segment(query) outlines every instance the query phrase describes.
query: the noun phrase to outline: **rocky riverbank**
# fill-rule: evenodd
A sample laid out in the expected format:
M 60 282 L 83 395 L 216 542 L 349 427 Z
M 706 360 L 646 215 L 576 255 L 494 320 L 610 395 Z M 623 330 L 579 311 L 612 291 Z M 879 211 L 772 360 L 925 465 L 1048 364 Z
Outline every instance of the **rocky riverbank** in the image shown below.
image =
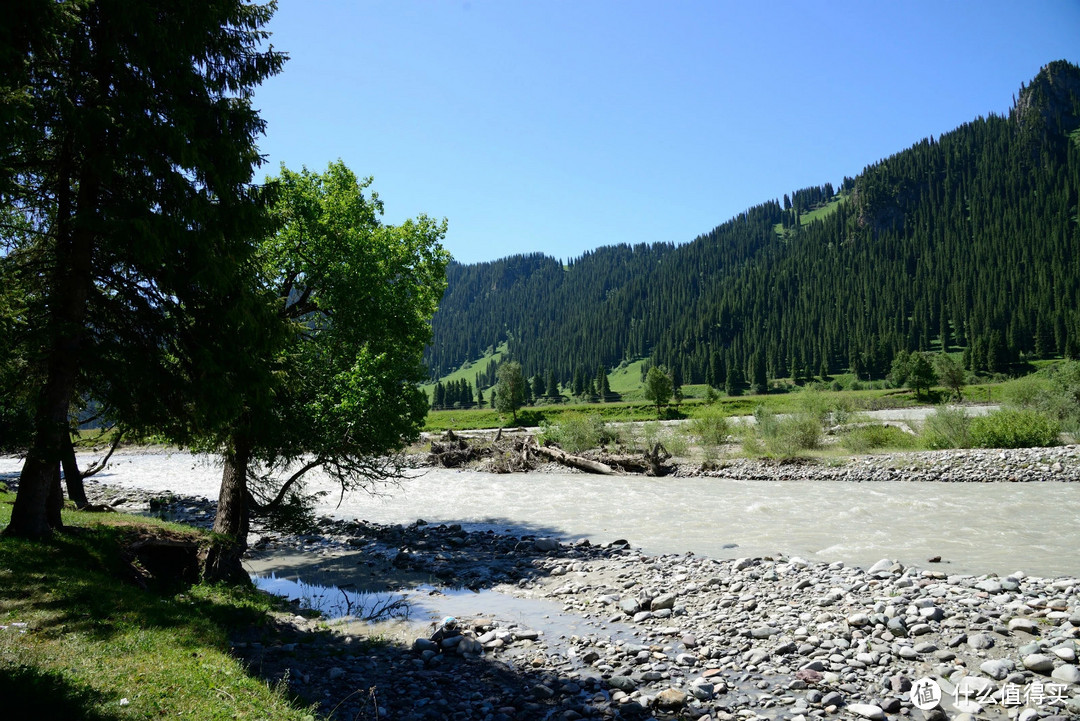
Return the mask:
M 798 457 L 780 460 L 737 457 L 738 449 L 733 445 L 725 449 L 720 460 L 707 465 L 684 458 L 673 458 L 664 463 L 665 474 L 677 477 L 712 477 L 745 480 L 796 480 L 877 481 L 1007 482 L 1080 481 L 1080 444 L 1054 447 L 1009 449 L 970 449 L 904 452 L 863 455 L 816 457 Z M 455 435 L 454 442 L 460 445 L 452 466 L 484 472 L 584 472 L 578 467 L 556 464 L 539 457 L 530 457 L 518 450 L 528 436 L 520 431 L 507 433 L 506 448 L 493 448 L 487 436 L 468 437 Z M 450 465 L 445 458 L 434 454 L 412 456 L 415 466 Z M 588 461 L 604 461 L 604 455 L 594 451 L 587 451 L 579 455 Z
M 842 457 L 825 461 L 771 462 L 758 459 L 728 459 L 713 470 L 702 471 L 692 466 L 679 466 L 679 475 L 702 475 L 749 480 L 830 480 L 868 482 L 872 481 L 1011 482 L 1080 482 L 1080 445 L 1068 445 L 1056 447 L 1011 449 L 972 449 L 910 452 Z
M 361 572 L 385 580 L 427 578 L 433 585 L 465 587 L 519 599 L 558 603 L 550 619 L 487 612 L 484 608 L 458 618 L 457 630 L 434 644 L 426 624 L 404 625 L 393 631 L 353 621 L 281 617 L 275 634 L 264 631 L 234 638 L 235 652 L 269 680 L 281 681 L 337 718 L 468 719 L 690 718 L 719 719 L 783 718 L 798 721 L 839 718 L 1016 718 L 1026 720 L 1080 717 L 1080 579 L 1029 577 L 1019 571 L 1006 577 L 950 574 L 933 566 L 906 567 L 887 559 L 864 569 L 781 556 L 720 560 L 690 555 L 647 556 L 622 540 L 602 546 L 417 523 L 406 526 L 322 519 L 311 533 L 294 537 L 258 529 L 251 539 L 257 557 L 302 553 L 336 564 L 343 574 L 304 580 L 339 584 Z M 214 503 L 90 484 L 95 499 L 122 509 L 157 513 L 206 526 Z M 992 466 L 995 460 L 1073 480 L 1077 447 L 1026 452 L 955 452 L 945 456 L 963 467 Z M 936 708 L 917 709 L 911 687 L 922 679 L 933 680 L 943 699 Z M 915 463 L 922 453 L 862 460 L 868 472 Z M 776 470 L 805 480 L 831 467 L 775 466 Z M 958 481 L 960 473 L 940 462 L 922 468 Z M 561 633 L 567 618 L 578 621 L 576 634 Z M 396 640 L 377 643 L 378 633 Z

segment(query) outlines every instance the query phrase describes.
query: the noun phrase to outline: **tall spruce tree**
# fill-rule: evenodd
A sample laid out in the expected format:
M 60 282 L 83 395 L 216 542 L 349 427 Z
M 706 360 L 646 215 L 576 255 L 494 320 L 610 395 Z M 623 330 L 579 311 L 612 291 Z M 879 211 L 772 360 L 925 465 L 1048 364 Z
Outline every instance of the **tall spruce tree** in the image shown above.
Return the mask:
M 100 0 L 19 3 L 14 32 L 0 39 L 0 55 L 13 62 L 0 75 L 6 128 L 0 143 L 0 206 L 5 263 L 36 283 L 25 310 L 27 359 L 36 382 L 30 398 L 31 436 L 8 534 L 39 538 L 60 525 L 59 465 L 64 452 L 70 409 L 79 392 L 93 393 L 133 427 L 155 428 L 178 440 L 212 432 L 236 416 L 242 387 L 265 380 L 255 362 L 271 320 L 256 291 L 251 265 L 252 237 L 263 229 L 265 213 L 250 178 L 259 158 L 255 141 L 265 125 L 250 103 L 255 86 L 281 69 L 285 57 L 264 45 L 273 5 L 224 0 L 185 4 L 159 0 Z

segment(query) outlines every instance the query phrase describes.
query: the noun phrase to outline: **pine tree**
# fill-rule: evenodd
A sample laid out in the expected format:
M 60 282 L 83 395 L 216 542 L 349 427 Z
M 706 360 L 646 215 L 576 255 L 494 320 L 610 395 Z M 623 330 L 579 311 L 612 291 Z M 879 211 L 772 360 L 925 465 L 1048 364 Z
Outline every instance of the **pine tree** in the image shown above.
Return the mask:
M 35 282 L 27 312 L 33 322 L 25 341 L 34 354 L 33 427 L 7 534 L 40 539 L 62 525 L 58 467 L 65 452 L 70 410 L 81 394 L 93 394 L 128 424 L 187 442 L 199 431 L 219 430 L 239 411 L 245 389 L 271 382 L 260 361 L 272 351 L 273 319 L 255 292 L 251 253 L 266 221 L 261 194 L 249 184 L 259 157 L 255 141 L 265 126 L 250 102 L 255 86 L 281 70 L 285 57 L 263 44 L 273 7 L 242 2 L 178 3 L 161 0 L 117 0 L 107 3 L 26 3 L 34 12 L 5 11 L 0 80 L 3 131 L 0 135 L 1 262 Z
M 559 397 L 559 388 L 555 376 L 554 371 L 549 368 L 547 372 L 547 376 L 545 385 L 548 397 L 554 399 Z

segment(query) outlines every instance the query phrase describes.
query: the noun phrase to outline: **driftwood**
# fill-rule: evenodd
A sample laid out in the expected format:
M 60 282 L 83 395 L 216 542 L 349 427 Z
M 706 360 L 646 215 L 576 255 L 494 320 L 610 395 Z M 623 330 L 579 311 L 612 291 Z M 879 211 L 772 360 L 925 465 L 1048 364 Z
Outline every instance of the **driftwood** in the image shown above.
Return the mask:
M 578 456 L 568 454 L 560 449 L 552 447 L 535 446 L 536 453 L 556 462 L 588 472 L 607 475 L 611 475 L 616 472 L 612 467 L 603 463 Z
M 483 459 L 478 470 L 501 473 L 521 472 L 532 470 L 540 458 L 590 473 L 612 475 L 618 472 L 643 474 L 650 476 L 664 476 L 671 470 L 664 464 L 671 456 L 661 443 L 656 443 L 649 451 L 639 454 L 609 454 L 601 452 L 590 452 L 587 457 L 568 453 L 557 447 L 538 445 L 533 436 L 505 438 L 498 436 L 491 443 L 472 442 L 448 432 L 440 441 L 432 441 L 429 462 L 449 468 L 456 468 Z
M 455 468 L 480 458 L 485 454 L 483 449 L 468 443 L 465 439 L 456 437 L 452 433 L 448 433 L 446 442 L 432 441 L 429 460 L 447 468 Z

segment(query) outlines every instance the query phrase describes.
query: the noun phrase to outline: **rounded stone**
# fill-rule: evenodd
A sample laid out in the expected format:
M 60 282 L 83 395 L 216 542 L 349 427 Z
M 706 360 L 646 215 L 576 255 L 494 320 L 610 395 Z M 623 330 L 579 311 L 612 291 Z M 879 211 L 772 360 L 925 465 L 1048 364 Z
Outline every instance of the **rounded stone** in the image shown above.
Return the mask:
M 1052 657 L 1038 653 L 1034 653 L 1023 657 L 1022 661 L 1025 668 L 1037 673 L 1050 673 L 1053 669 L 1054 664 Z

